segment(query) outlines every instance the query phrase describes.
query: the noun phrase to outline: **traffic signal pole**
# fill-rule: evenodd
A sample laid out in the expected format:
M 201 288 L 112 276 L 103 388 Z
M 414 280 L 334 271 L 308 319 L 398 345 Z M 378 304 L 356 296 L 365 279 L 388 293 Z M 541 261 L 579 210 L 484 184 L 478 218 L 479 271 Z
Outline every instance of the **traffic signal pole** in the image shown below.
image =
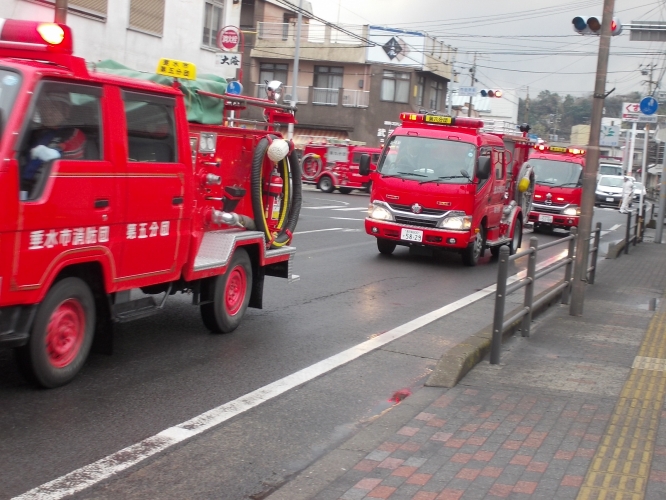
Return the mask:
M 589 142 L 583 176 L 583 191 L 576 247 L 574 274 L 570 307 L 570 315 L 581 316 L 583 312 L 585 287 L 587 283 L 587 272 L 589 252 L 589 242 L 591 231 L 595 197 L 596 179 L 600 154 L 599 145 L 606 84 L 611 34 L 611 24 L 614 8 L 614 0 L 604 0 L 602 23 L 599 47 L 592 111 Z

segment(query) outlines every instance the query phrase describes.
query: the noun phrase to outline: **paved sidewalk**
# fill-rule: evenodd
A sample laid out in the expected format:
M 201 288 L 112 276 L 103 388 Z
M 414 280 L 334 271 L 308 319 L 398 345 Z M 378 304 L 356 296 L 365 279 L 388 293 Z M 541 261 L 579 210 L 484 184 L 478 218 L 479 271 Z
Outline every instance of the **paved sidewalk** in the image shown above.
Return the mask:
M 666 390 L 666 301 L 661 300 L 666 289 L 666 246 L 645 243 L 631 248 L 629 255 L 607 263 L 598 272 L 595 285 L 587 287 L 584 317 L 570 317 L 566 306 L 555 307 L 536 320 L 529 340 L 516 335 L 502 347 L 502 364 L 494 366 L 483 360 L 453 389 L 425 387 L 268 497 L 272 500 L 295 500 L 299 498 L 356 500 L 378 498 L 426 500 L 447 499 L 513 498 L 573 499 L 577 498 L 666 499 L 666 413 L 663 409 Z M 650 299 L 659 299 L 656 313 L 648 310 Z M 359 451 L 367 452 L 359 461 Z

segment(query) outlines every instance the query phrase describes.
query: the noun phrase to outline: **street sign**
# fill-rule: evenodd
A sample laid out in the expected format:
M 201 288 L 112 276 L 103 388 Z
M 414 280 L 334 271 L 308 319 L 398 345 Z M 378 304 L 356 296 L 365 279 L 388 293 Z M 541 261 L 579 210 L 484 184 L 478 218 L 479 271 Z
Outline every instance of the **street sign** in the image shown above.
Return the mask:
M 626 103 L 626 102 L 622 104 L 622 121 L 626 122 L 635 123 L 657 123 L 659 118 L 655 115 L 647 115 L 641 112 L 640 103 Z
M 602 125 L 601 129 L 599 145 L 607 147 L 617 147 L 619 144 L 620 126 L 616 126 Z
M 238 47 L 240 43 L 241 37 L 239 28 L 232 26 L 226 26 L 218 31 L 216 42 L 218 47 L 222 50 L 232 52 L 237 51 Z
M 662 21 L 632 21 L 630 31 L 630 41 L 649 41 L 662 42 L 666 41 L 666 23 Z
M 242 63 L 242 53 L 237 53 L 230 52 L 228 53 L 216 53 L 216 64 L 221 66 L 234 68 L 237 69 L 241 67 Z
M 242 94 L 243 87 L 241 83 L 237 81 L 232 81 L 227 84 L 226 94 L 238 95 Z
M 477 91 L 476 87 L 459 87 L 458 90 L 458 95 L 461 96 L 475 96 L 477 95 Z
M 659 105 L 656 99 L 652 96 L 648 96 L 643 98 L 640 102 L 640 110 L 643 114 L 648 115 L 653 115 L 657 110 Z

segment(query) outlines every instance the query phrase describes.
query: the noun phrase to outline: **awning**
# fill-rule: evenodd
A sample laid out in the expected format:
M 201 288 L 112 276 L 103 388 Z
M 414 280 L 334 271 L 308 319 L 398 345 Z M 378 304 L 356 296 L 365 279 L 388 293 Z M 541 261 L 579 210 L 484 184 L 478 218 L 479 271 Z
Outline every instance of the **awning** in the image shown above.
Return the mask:
M 295 127 L 293 139 L 295 147 L 298 149 L 303 149 L 305 145 L 311 142 L 318 142 L 325 143 L 323 142 L 333 143 L 349 139 L 347 131 L 342 131 Z

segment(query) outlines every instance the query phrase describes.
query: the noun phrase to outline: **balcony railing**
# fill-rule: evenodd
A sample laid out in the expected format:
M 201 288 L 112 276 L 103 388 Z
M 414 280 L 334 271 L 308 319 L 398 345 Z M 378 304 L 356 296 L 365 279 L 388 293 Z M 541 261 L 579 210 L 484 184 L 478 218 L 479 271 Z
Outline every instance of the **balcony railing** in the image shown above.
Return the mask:
M 313 95 L 312 104 L 337 106 L 339 102 L 339 88 L 321 88 L 313 87 Z
M 297 104 L 308 104 L 308 97 L 309 87 L 299 86 L 297 89 L 297 101 L 296 99 Z M 291 93 L 293 87 L 289 86 L 283 89 L 282 102 L 287 103 L 291 103 Z M 261 98 L 266 98 L 265 84 L 256 84 L 256 91 L 255 96 Z
M 343 89 L 343 93 L 342 106 L 349 107 L 356 107 L 367 108 L 369 103 L 369 91 Z
M 343 32 L 334 29 L 319 22 L 312 21 L 307 23 L 303 23 L 301 31 L 301 41 L 313 43 L 337 43 L 347 45 L 361 45 L 363 37 L 368 37 L 364 26 L 360 25 L 341 25 L 347 32 Z M 257 35 L 259 40 L 291 40 L 295 39 L 296 28 L 294 23 L 279 23 L 257 22 Z

